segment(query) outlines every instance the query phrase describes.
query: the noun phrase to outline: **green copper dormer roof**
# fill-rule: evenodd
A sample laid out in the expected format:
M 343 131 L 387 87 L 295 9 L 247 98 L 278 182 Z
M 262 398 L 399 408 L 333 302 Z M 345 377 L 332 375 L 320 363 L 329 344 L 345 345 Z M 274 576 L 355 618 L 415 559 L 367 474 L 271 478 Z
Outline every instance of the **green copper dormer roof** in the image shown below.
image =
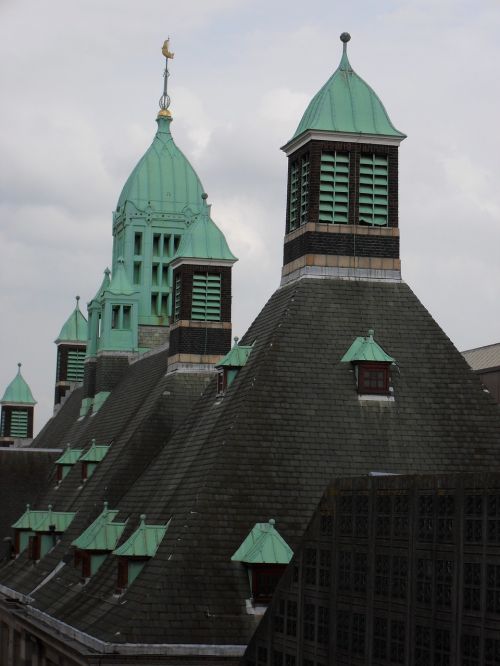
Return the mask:
M 55 461 L 56 464 L 65 465 L 74 465 L 79 459 L 83 451 L 82 449 L 71 449 L 68 444 L 66 451 Z
M 215 367 L 226 367 L 239 368 L 243 367 L 246 363 L 254 345 L 238 345 L 238 337 L 234 337 L 234 345 L 228 353 L 217 363 Z
M 127 276 L 125 268 L 124 260 L 121 256 L 117 261 L 116 268 L 112 276 L 111 282 L 103 289 L 103 293 L 107 292 L 116 295 L 131 295 L 139 292 L 133 287 Z
M 271 519 L 266 523 L 257 523 L 231 558 L 232 561 L 242 562 L 248 564 L 288 564 L 293 556 L 293 552 L 286 542 L 275 528 L 275 521 Z
M 34 531 L 39 532 L 49 532 L 54 531 L 60 533 L 64 532 L 70 525 L 76 514 L 75 512 L 61 512 L 52 510 L 52 505 L 48 504 L 48 511 L 44 512 L 40 522 L 35 525 Z
M 23 514 L 11 527 L 15 529 L 34 530 L 36 525 L 39 524 L 47 513 L 47 511 L 33 510 L 30 509 L 30 504 L 26 504 L 26 510 Z
M 394 127 L 383 104 L 372 88 L 352 70 L 347 54 L 347 43 L 350 39 L 349 33 L 342 33 L 343 53 L 339 66 L 330 78 L 312 99 L 299 124 L 292 140 L 309 130 L 343 133 L 377 135 L 388 137 L 397 137 L 402 139 L 406 136 Z
M 369 329 L 367 337 L 357 337 L 348 350 L 342 358 L 340 362 L 361 362 L 365 361 L 395 363 L 395 359 L 386 353 L 380 345 L 373 339 L 374 333 L 373 329 Z
M 168 528 L 170 521 L 165 525 L 146 525 L 146 517 L 143 513 L 140 518 L 140 524 L 137 530 L 126 540 L 124 544 L 117 549 L 113 551 L 113 555 L 129 557 L 153 557 L 155 554 Z
M 3 404 L 18 404 L 33 405 L 37 404 L 28 385 L 23 377 L 21 373 L 21 368 L 22 364 L 18 362 L 18 370 L 17 374 L 6 389 L 0 403 Z
M 204 200 L 204 209 L 198 219 L 191 224 L 183 236 L 178 249 L 173 259 L 174 262 L 179 259 L 198 259 L 202 260 L 206 259 L 233 262 L 237 261 L 237 259 L 230 250 L 224 234 L 210 218 L 209 206 L 205 204 L 206 194 L 202 195 Z
M 190 207 L 196 214 L 201 208 L 201 196 L 204 190 L 198 177 L 190 163 L 174 142 L 170 130 L 171 118 L 160 115 L 157 119 L 158 129 L 151 145 L 132 172 L 125 184 L 118 201 L 115 216 L 119 216 L 130 207 L 132 211 L 158 213 L 182 213 Z
M 78 460 L 81 462 L 101 462 L 107 454 L 109 450 L 109 445 L 96 445 L 95 440 L 93 438 L 91 446 L 87 452 Z
M 71 523 L 76 514 L 73 512 L 60 512 L 52 510 L 52 505 L 49 504 L 47 511 L 31 511 L 28 504 L 25 512 L 18 521 L 11 526 L 15 529 L 29 529 L 38 532 L 51 532 L 51 526 L 54 526 L 54 531 L 59 533 L 64 532 Z
M 81 550 L 104 551 L 112 551 L 116 546 L 126 526 L 127 521 L 123 522 L 113 522 L 115 517 L 119 514 L 119 510 L 109 510 L 105 501 L 103 511 L 93 523 L 76 539 L 71 544 Z
M 76 306 L 75 308 L 63 326 L 55 342 L 57 343 L 64 342 L 73 342 L 86 343 L 88 332 L 86 319 L 80 310 L 79 305 L 80 296 L 76 296 Z

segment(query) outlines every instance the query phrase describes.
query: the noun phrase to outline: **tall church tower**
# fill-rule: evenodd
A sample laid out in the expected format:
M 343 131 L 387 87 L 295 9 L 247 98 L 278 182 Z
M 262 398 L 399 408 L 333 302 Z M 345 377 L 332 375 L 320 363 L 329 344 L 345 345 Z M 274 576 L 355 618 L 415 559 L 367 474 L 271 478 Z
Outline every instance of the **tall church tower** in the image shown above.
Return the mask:
M 18 372 L 6 389 L 0 403 L 1 407 L 0 428 L 0 446 L 26 446 L 30 444 L 33 438 L 34 416 L 34 407 L 36 403 L 30 388 L 21 373 L 21 363 L 18 363 Z
M 398 209 L 398 146 L 406 136 L 395 128 L 378 96 L 352 69 L 347 54 L 348 33 L 343 33 L 340 38 L 343 43 L 343 54 L 338 68 L 309 104 L 293 137 L 283 148 L 289 160 L 287 208 L 282 283 L 304 276 L 326 276 L 357 279 L 400 280 Z

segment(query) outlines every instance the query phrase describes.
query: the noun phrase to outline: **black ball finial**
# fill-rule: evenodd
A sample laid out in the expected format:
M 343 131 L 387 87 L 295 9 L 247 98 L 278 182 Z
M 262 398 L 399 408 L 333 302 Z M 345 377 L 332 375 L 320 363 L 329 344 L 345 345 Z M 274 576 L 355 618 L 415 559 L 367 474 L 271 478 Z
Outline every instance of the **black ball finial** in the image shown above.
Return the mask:
M 344 32 L 340 35 L 340 39 L 343 43 L 347 43 L 351 38 L 350 34 L 346 32 Z

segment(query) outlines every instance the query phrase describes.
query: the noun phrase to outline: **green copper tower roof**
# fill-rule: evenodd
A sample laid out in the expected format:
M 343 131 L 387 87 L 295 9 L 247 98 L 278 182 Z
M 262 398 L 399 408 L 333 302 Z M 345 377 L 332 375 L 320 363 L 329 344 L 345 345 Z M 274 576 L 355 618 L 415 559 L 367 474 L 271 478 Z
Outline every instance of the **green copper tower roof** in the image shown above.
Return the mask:
M 75 308 L 63 326 L 55 342 L 74 342 L 85 343 L 87 340 L 87 336 L 88 332 L 86 319 L 80 310 L 79 305 L 80 296 L 76 296 L 76 306 Z
M 343 43 L 343 54 L 338 68 L 310 102 L 297 128 L 292 140 L 309 130 L 356 134 L 378 135 L 402 139 L 406 136 L 394 127 L 380 99 L 369 85 L 352 70 L 347 54 L 347 43 L 350 39 L 349 33 L 342 33 L 340 38 Z
M 153 557 L 155 554 L 168 528 L 170 521 L 165 525 L 147 525 L 145 521 L 146 517 L 143 513 L 140 518 L 141 522 L 138 528 L 129 538 L 124 544 L 117 549 L 113 551 L 114 555 L 130 557 Z
M 204 209 L 200 217 L 189 226 L 187 231 L 183 236 L 173 261 L 184 258 L 220 260 L 232 262 L 238 261 L 232 253 L 222 232 L 210 218 L 209 209 L 205 202 L 207 195 L 203 193 Z
M 129 207 L 140 212 L 153 211 L 157 213 L 183 213 L 191 206 L 196 211 L 200 209 L 201 196 L 204 190 L 198 177 L 188 160 L 175 144 L 170 131 L 171 118 L 160 115 L 157 119 L 158 129 L 151 145 L 132 172 L 125 184 L 118 201 L 115 215 L 121 215 Z
M 242 562 L 248 564 L 288 564 L 293 556 L 293 552 L 286 542 L 275 528 L 275 523 L 274 519 L 270 519 L 268 523 L 257 523 L 231 558 L 232 561 Z
M 0 403 L 11 403 L 18 404 L 35 405 L 36 401 L 33 396 L 30 388 L 21 374 L 21 363 L 18 363 L 18 372 L 5 391 Z
M 367 337 L 357 337 L 349 349 L 342 358 L 340 362 L 356 362 L 369 361 L 395 363 L 395 359 L 386 353 L 378 343 L 373 338 L 374 333 L 373 329 L 369 329 Z

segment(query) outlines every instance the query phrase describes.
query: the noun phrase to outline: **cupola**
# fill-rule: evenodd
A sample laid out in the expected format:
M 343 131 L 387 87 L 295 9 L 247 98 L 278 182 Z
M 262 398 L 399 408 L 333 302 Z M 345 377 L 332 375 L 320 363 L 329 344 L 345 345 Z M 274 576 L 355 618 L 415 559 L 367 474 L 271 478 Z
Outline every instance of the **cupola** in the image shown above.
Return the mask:
M 286 542 L 275 528 L 275 520 L 271 519 L 266 523 L 256 523 L 240 546 L 231 557 L 231 561 L 244 563 L 248 570 L 253 604 L 268 603 L 280 578 L 293 556 L 293 552 Z
M 0 428 L 0 444 L 3 446 L 25 446 L 29 444 L 33 437 L 34 411 L 34 407 L 37 403 L 33 396 L 30 388 L 21 373 L 21 363 L 18 363 L 18 372 L 6 389 L 0 403 L 1 407 Z
M 349 362 L 353 365 L 358 395 L 363 396 L 390 396 L 394 392 L 391 385 L 390 366 L 396 363 L 394 358 L 388 354 L 384 350 L 374 339 L 374 330 L 370 329 L 367 336 L 357 337 L 341 360 L 342 364 Z
M 400 280 L 398 213 L 398 146 L 406 136 L 395 128 L 379 98 L 370 86 L 352 69 L 347 53 L 348 33 L 342 33 L 343 51 L 339 66 L 309 104 L 292 138 L 283 148 L 289 159 L 288 192 L 284 254 L 283 283 L 304 276 L 313 276 L 360 279 Z
M 199 218 L 189 226 L 172 261 L 174 293 L 173 320 L 170 333 L 169 352 L 169 371 L 196 366 L 213 366 L 220 356 L 229 350 L 231 337 L 231 274 L 232 266 L 237 260 L 230 250 L 224 235 L 210 217 L 210 206 L 206 204 L 207 195 L 203 194 L 201 199 L 203 208 Z
M 76 296 L 76 306 L 64 324 L 55 342 L 57 346 L 57 364 L 56 369 L 55 406 L 61 404 L 62 400 L 70 390 L 83 381 L 84 373 L 84 364 L 88 333 L 87 321 L 79 307 L 80 296 Z

